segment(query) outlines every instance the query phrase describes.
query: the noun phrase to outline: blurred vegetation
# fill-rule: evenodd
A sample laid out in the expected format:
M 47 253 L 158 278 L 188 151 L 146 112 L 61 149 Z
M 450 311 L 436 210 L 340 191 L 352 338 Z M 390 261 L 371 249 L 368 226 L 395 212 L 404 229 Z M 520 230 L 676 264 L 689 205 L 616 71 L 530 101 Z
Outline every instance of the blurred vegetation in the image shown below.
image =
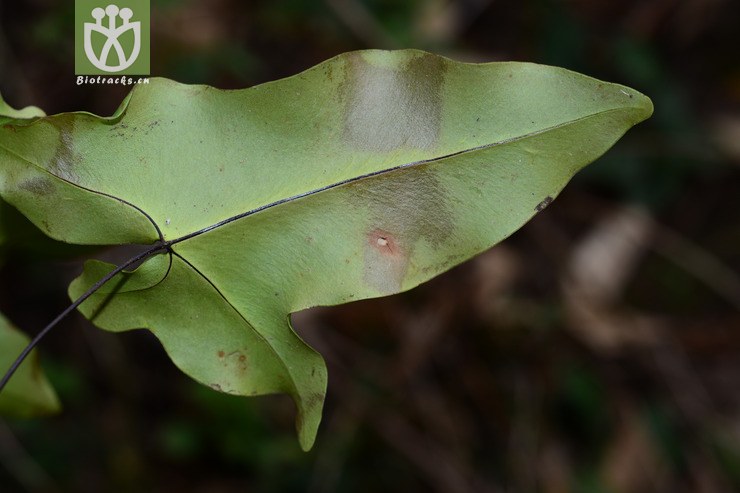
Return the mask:
M 740 29 L 740 3 L 723 0 L 586 1 L 394 0 L 284 0 L 243 2 L 235 0 L 152 0 L 152 74 L 225 88 L 244 87 L 294 74 L 338 53 L 361 48 L 422 48 L 467 61 L 522 60 L 558 65 L 639 89 L 654 99 L 654 118 L 633 130 L 605 156 L 576 177 L 556 202 L 503 244 L 423 286 L 402 295 L 296 314 L 296 329 L 328 359 L 330 379 L 327 407 L 317 443 L 309 454 L 300 452 L 292 430 L 293 409 L 287 397 L 244 399 L 219 394 L 190 381 L 172 366 L 153 337 L 143 331 L 117 335 L 102 333 L 75 314 L 41 345 L 44 366 L 66 409 L 53 419 L 0 421 L 0 491 L 59 492 L 63 491 L 316 492 L 434 491 L 445 492 L 728 492 L 740 490 L 740 184 Z M 77 110 L 111 114 L 129 89 L 118 87 L 77 87 L 73 73 L 73 3 L 48 0 L 1 1 L 0 6 L 0 92 L 12 106 L 38 105 L 48 113 Z M 34 334 L 67 305 L 66 286 L 91 254 L 117 259 L 126 252 L 82 250 L 39 239 L 22 218 L 3 219 L 14 211 L 0 210 L 8 244 L 1 253 L 0 308 L 18 326 Z

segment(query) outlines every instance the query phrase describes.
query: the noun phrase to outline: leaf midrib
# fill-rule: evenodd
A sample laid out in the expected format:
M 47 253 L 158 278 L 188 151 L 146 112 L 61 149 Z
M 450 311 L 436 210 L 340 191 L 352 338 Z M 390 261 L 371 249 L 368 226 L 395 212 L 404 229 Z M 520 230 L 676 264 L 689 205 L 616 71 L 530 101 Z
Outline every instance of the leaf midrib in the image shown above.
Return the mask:
M 634 106 L 620 107 L 601 111 L 519 136 L 454 152 L 444 155 L 422 160 L 405 163 L 388 168 L 363 174 L 275 201 L 260 206 L 230 217 L 201 229 L 171 240 L 164 241 L 164 245 L 171 246 L 211 231 L 238 220 L 277 206 L 356 182 L 362 180 L 395 172 L 403 169 L 430 164 L 461 155 L 480 151 L 520 141 L 589 119 L 598 117 L 609 113 L 638 109 Z
M 607 109 L 535 131 L 518 136 L 482 145 L 427 159 L 410 162 L 363 174 L 275 201 L 268 203 L 233 216 L 177 238 L 170 240 L 166 240 L 162 230 L 152 216 L 136 205 L 124 199 L 109 193 L 89 188 L 54 174 L 47 169 L 12 150 L 0 142 L 0 148 L 54 178 L 86 191 L 113 199 L 133 208 L 145 216 L 157 231 L 158 239 L 154 241 L 159 243 L 164 247 L 168 247 L 216 229 L 227 224 L 277 206 L 365 179 L 392 173 L 402 169 L 428 164 L 461 155 L 505 145 L 539 135 L 586 120 L 614 112 L 637 110 L 637 106 L 626 106 Z

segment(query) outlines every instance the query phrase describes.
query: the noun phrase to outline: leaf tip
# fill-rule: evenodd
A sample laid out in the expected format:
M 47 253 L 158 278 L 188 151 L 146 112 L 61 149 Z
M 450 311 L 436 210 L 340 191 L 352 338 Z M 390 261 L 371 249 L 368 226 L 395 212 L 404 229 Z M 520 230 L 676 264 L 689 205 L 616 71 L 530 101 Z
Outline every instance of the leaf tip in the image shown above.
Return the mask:
M 642 120 L 645 120 L 651 117 L 654 111 L 654 106 L 651 99 L 647 96 L 640 93 L 638 93 L 639 106 L 642 111 L 641 116 L 643 117 Z
M 636 110 L 636 119 L 635 124 L 645 120 L 651 117 L 654 111 L 654 107 L 651 99 L 638 91 L 623 86 L 619 91 L 629 100 L 625 105 Z
M 297 409 L 296 421 L 295 421 L 299 444 L 301 448 L 304 452 L 308 452 L 313 446 L 316 439 L 318 428 L 321 421 L 323 407 L 327 390 L 327 370 L 322 358 L 319 365 L 314 366 L 310 373 L 314 384 L 311 389 L 306 388 L 305 391 L 293 396 Z
M 322 410 L 325 397 L 325 393 L 321 393 L 313 394 L 307 402 L 298 404 L 298 413 L 296 417 L 296 428 L 300 447 L 305 452 L 310 451 L 315 442 L 319 425 L 322 417 Z

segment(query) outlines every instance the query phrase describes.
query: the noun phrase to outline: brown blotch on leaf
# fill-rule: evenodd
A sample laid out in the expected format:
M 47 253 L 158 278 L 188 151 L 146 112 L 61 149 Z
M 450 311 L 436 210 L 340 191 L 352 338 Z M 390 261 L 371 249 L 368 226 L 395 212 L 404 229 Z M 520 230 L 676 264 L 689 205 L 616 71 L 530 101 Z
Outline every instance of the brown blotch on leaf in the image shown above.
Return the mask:
M 28 191 L 36 195 L 42 196 L 50 194 L 54 191 L 54 186 L 49 180 L 42 177 L 35 177 L 23 182 L 18 185 L 21 189 Z
M 369 212 L 369 223 L 361 240 L 364 244 L 364 280 L 368 286 L 384 294 L 398 292 L 402 287 L 408 272 L 409 260 L 420 241 L 425 242 L 435 248 L 441 248 L 455 229 L 454 214 L 448 203 L 447 194 L 434 173 L 423 164 L 393 171 L 386 175 L 356 182 L 347 186 L 346 190 L 352 194 L 352 201 Z
M 223 367 L 228 368 L 234 371 L 240 376 L 248 370 L 248 359 L 247 355 L 238 350 L 227 353 L 222 352 L 224 351 L 219 351 L 219 357 L 223 359 Z
M 351 191 L 354 201 L 370 210 L 373 226 L 378 229 L 372 229 L 369 234 L 378 231 L 387 231 L 391 239 L 403 237 L 410 246 L 420 238 L 426 239 L 431 245 L 438 246 L 444 242 L 455 227 L 452 211 L 449 206 L 446 192 L 433 173 L 423 165 L 396 170 L 380 178 L 359 181 L 348 185 L 346 190 Z M 381 223 L 383 228 L 378 228 Z
M 540 212 L 546 208 L 553 200 L 552 196 L 548 196 L 540 202 L 535 208 L 536 212 Z

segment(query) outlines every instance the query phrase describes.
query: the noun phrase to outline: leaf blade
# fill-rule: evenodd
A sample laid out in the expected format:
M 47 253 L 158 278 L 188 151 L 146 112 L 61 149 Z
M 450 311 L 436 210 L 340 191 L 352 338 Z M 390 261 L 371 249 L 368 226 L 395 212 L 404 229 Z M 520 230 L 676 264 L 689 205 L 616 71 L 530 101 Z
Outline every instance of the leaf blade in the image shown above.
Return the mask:
M 86 114 L 65 114 L 14 127 L 11 134 L 0 128 L 0 155 L 17 167 L 55 176 L 69 186 L 121 201 L 129 217 L 109 221 L 105 228 L 68 236 L 68 242 L 92 238 L 103 243 L 129 237 L 151 243 L 161 236 L 171 248 L 170 268 L 155 285 L 152 266 L 118 277 L 114 284 L 133 283 L 115 293 L 101 291 L 80 307 L 99 326 L 115 331 L 146 327 L 156 334 L 175 363 L 196 380 L 244 395 L 289 392 L 298 406 L 297 426 L 303 448 L 311 447 L 318 424 L 327 383 L 324 361 L 297 336 L 287 320 L 290 313 L 309 306 L 334 304 L 407 290 L 501 241 L 549 203 L 576 172 L 603 153 L 630 127 L 652 114 L 652 102 L 636 91 L 556 68 L 517 63 L 463 64 L 415 50 L 395 52 L 368 51 L 342 55 L 293 77 L 239 91 L 220 91 L 204 86 L 185 86 L 161 79 L 136 89 L 112 118 L 101 118 Z M 69 289 L 74 298 L 98 279 L 102 266 L 90 264 Z M 260 362 L 236 380 L 223 360 L 229 355 Z M 53 212 L 18 199 L 14 204 L 37 214 L 39 223 Z M 19 187 L 6 172 L 3 194 L 14 199 Z M 220 321 L 200 325 L 195 307 Z M 57 148 L 52 154 L 28 142 L 52 142 Z M 171 307 L 184 305 L 183 314 Z

